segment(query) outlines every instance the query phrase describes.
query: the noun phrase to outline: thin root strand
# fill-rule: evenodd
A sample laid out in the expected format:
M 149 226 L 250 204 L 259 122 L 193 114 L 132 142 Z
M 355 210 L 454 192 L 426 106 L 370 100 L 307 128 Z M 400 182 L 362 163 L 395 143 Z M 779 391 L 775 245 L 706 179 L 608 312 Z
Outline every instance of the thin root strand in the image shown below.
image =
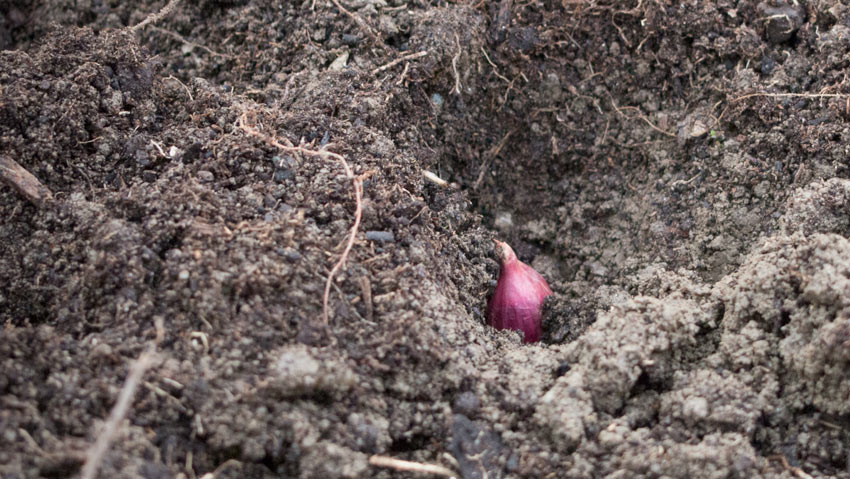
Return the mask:
M 451 478 L 458 477 L 457 473 L 443 466 L 435 464 L 427 464 L 397 459 L 388 456 L 374 455 L 369 458 L 369 462 L 372 466 L 389 468 L 400 471 L 418 472 L 428 474 L 433 474 Z
M 459 36 L 455 32 L 455 37 L 457 48 L 457 52 L 452 59 L 452 67 L 455 80 L 455 84 L 453 88 L 450 93 L 455 93 L 459 96 L 461 93 L 461 86 L 460 79 L 457 68 L 457 63 L 459 59 L 462 52 L 461 45 L 460 46 Z
M 140 30 L 149 24 L 156 23 L 173 12 L 181 0 L 172 0 L 159 11 L 149 15 L 143 20 L 131 28 L 131 31 L 136 32 Z
M 87 458 L 80 474 L 81 479 L 93 479 L 96 475 L 122 420 L 125 418 L 131 404 L 132 400 L 144 374 L 153 363 L 155 359 L 155 351 L 153 345 L 139 356 L 137 360 L 131 365 L 129 373 L 116 402 L 96 441 L 90 448 L 87 454 Z
M 409 60 L 420 58 L 427 55 L 429 51 L 421 51 L 414 53 L 405 55 L 398 58 L 386 64 L 376 68 L 370 72 L 374 75 L 391 68 L 400 63 Z
M 334 160 L 342 166 L 346 176 L 352 181 L 354 192 L 355 202 L 354 221 L 340 257 L 329 273 L 325 285 L 323 296 L 323 307 L 322 320 L 326 326 L 329 322 L 329 299 L 330 291 L 335 275 L 344 265 L 353 247 L 362 217 L 362 206 L 363 184 L 364 179 L 371 175 L 374 171 L 369 171 L 356 177 L 348 163 L 342 155 L 328 151 L 325 149 L 313 150 L 300 145 L 296 147 L 287 141 L 288 145 L 282 143 L 277 139 L 264 134 L 254 127 L 249 125 L 247 119 L 247 113 L 243 113 L 236 125 L 246 133 L 256 137 L 282 151 L 290 153 L 298 153 L 308 156 Z

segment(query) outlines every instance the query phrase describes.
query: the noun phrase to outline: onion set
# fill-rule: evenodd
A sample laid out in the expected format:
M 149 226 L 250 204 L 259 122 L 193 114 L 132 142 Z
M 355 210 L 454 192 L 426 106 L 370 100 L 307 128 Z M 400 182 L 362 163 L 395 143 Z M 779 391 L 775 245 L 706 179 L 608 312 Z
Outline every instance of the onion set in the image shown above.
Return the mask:
M 530 343 L 539 341 L 542 335 L 541 316 L 543 302 L 552 292 L 544 278 L 531 267 L 519 260 L 511 247 L 506 243 L 495 240 L 497 253 L 501 262 L 500 275 L 495 290 L 488 303 L 487 312 L 487 320 L 489 325 L 500 330 L 504 329 L 522 331 L 524 335 L 524 343 Z

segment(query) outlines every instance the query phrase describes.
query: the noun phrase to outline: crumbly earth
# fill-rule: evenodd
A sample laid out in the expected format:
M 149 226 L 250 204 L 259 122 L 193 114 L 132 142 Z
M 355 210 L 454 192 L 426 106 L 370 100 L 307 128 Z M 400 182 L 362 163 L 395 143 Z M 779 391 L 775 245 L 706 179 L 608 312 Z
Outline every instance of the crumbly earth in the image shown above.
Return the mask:
M 77 477 L 137 358 L 151 346 L 157 352 L 100 467 L 99 478 L 359 478 L 423 477 L 370 465 L 373 454 L 446 466 L 462 478 L 739 478 L 850 477 L 850 83 L 850 9 L 835 2 L 667 2 L 634 0 L 497 2 L 184 0 L 158 22 L 132 30 L 165 1 L 0 1 L 0 154 L 21 164 L 53 192 L 53 200 L 34 206 L 3 183 L 0 191 L 0 478 Z M 544 342 L 524 346 L 519 334 L 486 328 L 483 310 L 499 270 L 491 239 L 500 238 L 549 279 L 555 294 L 544 304 Z M 362 216 L 353 247 L 329 288 L 327 324 L 322 318 L 325 282 L 344 250 L 356 216 L 355 188 L 340 159 L 320 152 L 339 153 L 363 185 Z M 425 169 L 450 182 L 446 187 L 425 179 Z

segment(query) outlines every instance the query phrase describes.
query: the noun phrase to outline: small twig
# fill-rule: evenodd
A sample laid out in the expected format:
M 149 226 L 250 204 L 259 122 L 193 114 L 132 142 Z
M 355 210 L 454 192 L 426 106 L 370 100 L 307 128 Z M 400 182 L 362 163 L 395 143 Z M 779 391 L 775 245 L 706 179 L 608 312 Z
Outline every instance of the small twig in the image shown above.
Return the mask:
M 169 158 L 169 157 L 164 150 L 161 144 L 155 140 L 151 140 L 150 143 L 157 148 L 157 149 L 161 155 L 165 158 Z
M 850 102 L 850 94 L 834 93 L 777 93 L 758 92 L 739 96 L 728 101 L 723 110 L 717 118 L 711 128 L 719 124 L 731 105 L 750 98 L 760 97 L 777 98 L 845 98 Z M 722 102 L 722 100 L 716 103 L 712 109 L 714 112 Z
M 52 199 L 52 193 L 34 176 L 12 159 L 8 157 L 0 155 L 0 178 L 12 187 L 33 204 L 37 205 L 41 204 L 44 200 Z
M 433 172 L 426 170 L 422 170 L 423 177 L 427 180 L 435 184 L 436 185 L 444 188 L 449 186 L 449 183 L 445 180 L 441 178 Z
M 108 419 L 96 441 L 87 452 L 87 458 L 81 472 L 80 479 L 93 479 L 97 472 L 114 436 L 118 430 L 119 424 L 126 416 L 132 400 L 144 374 L 154 361 L 155 356 L 154 347 L 151 346 L 139 356 L 137 360 L 131 365 L 129 374 Z
M 669 137 L 677 138 L 677 135 L 666 131 L 653 124 L 638 108 L 634 107 L 622 107 L 625 108 L 637 110 L 638 114 L 638 118 L 646 123 L 649 127 L 658 132 Z M 609 95 L 612 105 L 616 112 L 623 117 L 628 119 L 632 119 L 621 110 L 617 105 L 613 98 Z
M 297 77 L 301 76 L 306 73 L 307 73 L 305 69 L 296 73 L 290 74 L 286 82 L 284 89 L 283 94 L 280 101 L 283 103 L 287 101 L 289 97 L 291 87 L 294 82 L 297 78 Z
M 372 293 L 371 284 L 367 275 L 360 278 L 361 292 L 363 301 L 366 311 L 366 319 L 370 322 L 372 322 L 374 313 L 373 308 Z
M 598 145 L 603 145 L 605 142 L 609 130 L 610 124 L 610 118 L 606 118 L 606 126 L 600 141 L 599 140 Z
M 695 175 L 689 179 L 687 180 L 678 180 L 671 183 L 670 187 L 675 187 L 681 185 L 687 185 L 691 183 L 699 177 L 702 173 L 700 172 Z
M 164 320 L 162 316 L 156 316 L 153 318 L 155 330 L 155 344 L 157 345 L 161 344 L 165 337 L 165 333 Z
M 394 60 L 386 64 L 376 68 L 371 72 L 373 76 L 374 75 L 393 67 L 398 64 L 405 61 L 410 60 L 417 59 L 427 55 L 429 51 L 421 51 L 414 53 L 405 55 Z
M 843 98 L 850 97 L 850 94 L 834 93 L 753 93 L 734 98 L 731 102 L 735 102 L 754 97 L 791 97 L 814 98 Z
M 800 468 L 798 467 L 791 466 L 788 460 L 784 455 L 780 454 L 776 454 L 767 458 L 776 460 L 787 470 L 791 472 L 798 477 L 802 479 L 813 479 L 811 475 L 808 474 Z
M 403 84 L 406 78 L 409 68 L 410 64 L 409 62 L 405 62 L 403 71 L 398 80 L 396 83 L 396 86 L 399 86 Z
M 191 102 L 192 101 L 193 103 L 194 99 L 190 89 L 181 81 L 172 75 L 167 76 L 164 80 L 172 80 L 176 82 L 182 86 L 185 90 Z
M 248 134 L 259 138 L 282 151 L 290 153 L 299 153 L 309 156 L 335 160 L 341 164 L 347 177 L 352 181 L 355 199 L 354 221 L 344 249 L 338 261 L 331 270 L 326 281 L 323 296 L 323 323 L 328 325 L 328 307 L 330 291 L 334 276 L 344 265 L 354 244 L 361 220 L 362 210 L 363 180 L 373 173 L 371 171 L 359 176 L 355 176 L 348 163 L 342 155 L 325 150 L 312 150 L 301 146 L 285 145 L 276 139 L 263 134 L 255 128 L 247 124 L 247 113 L 243 113 L 236 125 Z
M 481 48 L 480 48 L 485 58 L 489 64 L 493 67 L 495 75 L 507 83 L 512 83 L 507 78 L 500 74 L 497 67 L 493 61 L 490 58 L 486 51 L 482 46 Z
M 405 3 L 400 5 L 391 7 L 388 6 L 380 7 L 382 13 L 387 12 L 391 12 L 408 9 L 408 3 Z
M 371 172 L 357 177 L 352 177 L 352 179 L 355 195 L 356 206 L 354 215 L 355 217 L 348 240 L 339 260 L 330 271 L 327 279 L 323 296 L 323 320 L 324 324 L 328 324 L 328 305 L 330 290 L 335 275 L 344 265 L 354 244 L 362 215 L 363 176 L 368 176 Z M 342 161 L 346 161 L 341 156 L 337 155 Z M 344 167 L 348 168 L 347 162 Z
M 461 91 L 461 87 L 459 75 L 457 69 L 457 63 L 462 51 L 458 35 L 455 32 L 455 37 L 458 50 L 456 54 L 452 59 L 452 67 L 455 79 L 455 84 L 454 88 L 449 93 L 455 93 L 460 96 Z
M 641 7 L 643 0 L 639 0 L 636 5 L 636 6 L 631 9 L 627 10 L 618 10 L 612 12 L 612 16 L 616 14 L 632 15 L 635 16 L 642 12 Z
M 499 111 L 499 113 L 506 103 L 511 90 L 513 90 L 515 81 L 516 81 L 516 76 L 508 85 L 502 98 L 501 104 L 498 111 Z
M 42 449 L 29 433 L 29 432 L 22 428 L 18 428 L 18 434 L 22 436 L 27 443 L 38 455 L 47 457 L 48 453 Z
M 443 466 L 435 464 L 427 464 L 397 459 L 388 456 L 374 455 L 369 458 L 369 463 L 374 466 L 390 468 L 400 471 L 419 472 L 429 474 L 434 474 L 451 478 L 455 478 L 459 476 L 453 471 Z
M 142 21 L 131 28 L 132 32 L 137 32 L 149 24 L 155 23 L 159 21 L 163 18 L 172 13 L 172 12 L 180 2 L 180 0 L 171 0 L 168 4 L 159 11 L 155 13 L 150 14 Z
M 473 185 L 473 189 L 477 190 L 483 181 L 485 175 L 488 170 L 493 159 L 499 154 L 506 144 L 508 140 L 515 130 L 510 130 L 495 147 L 489 150 L 485 154 L 485 161 L 480 170 L 478 177 Z
M 350 18 L 355 21 L 359 28 L 372 38 L 376 45 L 380 46 L 386 50 L 389 49 L 382 40 L 367 22 L 358 15 L 348 10 L 337 0 L 331 0 L 337 8 Z
M 210 350 L 209 340 L 205 332 L 199 331 L 194 331 L 190 333 L 190 339 L 194 340 L 195 339 L 199 340 L 204 349 L 204 354 L 208 354 Z
M 239 466 L 241 466 L 241 464 L 238 460 L 234 459 L 229 459 L 218 466 L 213 472 L 204 474 L 200 479 L 215 479 L 218 474 L 224 470 L 234 465 L 233 469 L 239 470 Z

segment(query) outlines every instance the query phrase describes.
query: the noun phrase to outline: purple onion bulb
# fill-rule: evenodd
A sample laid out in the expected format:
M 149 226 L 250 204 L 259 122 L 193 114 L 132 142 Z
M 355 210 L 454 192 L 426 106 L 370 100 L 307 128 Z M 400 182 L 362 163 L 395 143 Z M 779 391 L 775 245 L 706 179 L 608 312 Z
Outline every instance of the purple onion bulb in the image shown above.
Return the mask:
M 506 243 L 496 240 L 497 252 L 501 261 L 501 270 L 496 288 L 488 303 L 487 314 L 488 324 L 500 330 L 505 329 L 522 331 L 524 335 L 524 343 L 530 343 L 540 341 L 542 334 L 541 317 L 541 309 L 544 301 L 552 292 L 544 278 L 531 267 L 520 261 L 510 246 Z

